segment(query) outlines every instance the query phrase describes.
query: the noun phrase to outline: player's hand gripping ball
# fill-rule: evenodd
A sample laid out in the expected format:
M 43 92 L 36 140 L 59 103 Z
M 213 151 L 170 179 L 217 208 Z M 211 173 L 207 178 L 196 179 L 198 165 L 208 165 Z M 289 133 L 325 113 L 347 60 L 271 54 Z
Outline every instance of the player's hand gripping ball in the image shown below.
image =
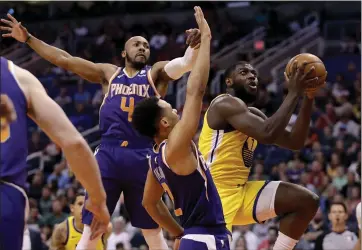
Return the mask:
M 313 86 L 307 86 L 306 90 L 305 91 L 306 95 L 310 98 L 314 98 L 314 96 L 320 87 L 322 87 L 325 83 L 326 78 L 327 76 L 327 72 L 324 63 L 316 56 L 312 54 L 307 53 L 303 53 L 297 55 L 290 60 L 287 65 L 285 69 L 285 74 L 288 79 L 291 75 L 293 62 L 296 60 L 298 61 L 298 67 L 304 63 L 302 62 L 307 62 L 307 64 L 305 68 L 305 72 L 308 72 L 311 67 L 314 66 L 315 68 L 314 73 L 309 75 L 309 78 L 305 79 L 308 80 L 317 77 L 318 77 L 318 79 L 317 83 L 313 84 Z

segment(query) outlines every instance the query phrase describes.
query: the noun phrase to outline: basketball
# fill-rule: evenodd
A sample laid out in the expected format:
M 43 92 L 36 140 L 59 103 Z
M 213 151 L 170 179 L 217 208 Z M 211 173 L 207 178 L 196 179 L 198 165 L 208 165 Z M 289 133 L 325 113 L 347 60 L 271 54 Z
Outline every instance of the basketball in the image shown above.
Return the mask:
M 303 53 L 297 55 L 290 60 L 287 65 L 285 71 L 288 78 L 290 78 L 292 72 L 293 64 L 293 63 L 296 59 L 298 62 L 298 67 L 299 67 L 304 63 L 302 62 L 307 62 L 307 64 L 305 68 L 305 72 L 308 72 L 313 65 L 315 68 L 314 74 L 312 74 L 306 79 L 311 79 L 319 76 L 319 80 L 317 86 L 310 86 L 313 88 L 323 85 L 325 81 L 327 74 L 327 72 L 324 63 L 316 56 L 312 54 L 308 53 Z

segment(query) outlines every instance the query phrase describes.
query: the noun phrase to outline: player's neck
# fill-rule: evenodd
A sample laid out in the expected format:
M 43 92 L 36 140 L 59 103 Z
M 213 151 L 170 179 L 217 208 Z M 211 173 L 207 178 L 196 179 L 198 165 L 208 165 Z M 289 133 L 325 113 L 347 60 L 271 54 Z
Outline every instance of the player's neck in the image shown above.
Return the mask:
M 332 231 L 337 233 L 341 233 L 345 231 L 346 229 L 346 228 L 345 224 L 335 224 L 337 225 L 332 225 Z
M 74 218 L 74 226 L 78 231 L 83 232 L 84 225 L 81 220 L 81 219 L 78 220 Z
M 134 68 L 130 65 L 127 62 L 126 65 L 124 69 L 125 73 L 130 77 L 134 77 L 139 71 L 139 70 Z

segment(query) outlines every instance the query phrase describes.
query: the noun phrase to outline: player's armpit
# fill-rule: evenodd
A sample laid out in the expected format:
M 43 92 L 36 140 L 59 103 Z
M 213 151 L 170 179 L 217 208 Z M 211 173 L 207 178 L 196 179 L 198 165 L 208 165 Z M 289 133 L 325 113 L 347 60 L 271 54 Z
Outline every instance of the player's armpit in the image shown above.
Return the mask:
M 56 225 L 53 232 L 51 239 L 50 250 L 65 250 L 65 246 L 67 237 L 67 229 L 66 225 L 67 221 L 65 221 L 60 224 Z
M 150 169 L 148 172 L 145 186 L 143 199 L 142 204 L 143 206 L 156 223 L 160 226 L 165 229 L 174 236 L 182 235 L 183 231 L 182 227 L 174 220 L 168 209 L 162 200 L 162 196 L 164 192 L 163 188 L 161 186 Z

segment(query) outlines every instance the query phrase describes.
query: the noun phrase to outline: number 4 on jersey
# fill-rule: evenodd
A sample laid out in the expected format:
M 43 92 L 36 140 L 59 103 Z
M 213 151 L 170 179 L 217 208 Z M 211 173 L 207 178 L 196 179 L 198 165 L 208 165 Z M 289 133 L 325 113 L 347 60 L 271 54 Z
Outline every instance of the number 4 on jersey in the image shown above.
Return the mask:
M 135 105 L 134 104 L 134 97 L 122 97 L 121 100 L 121 104 L 120 106 L 121 110 L 128 113 L 128 121 L 131 122 L 132 120 L 132 113 L 133 115 Z M 127 98 L 128 100 L 128 107 L 127 104 Z

